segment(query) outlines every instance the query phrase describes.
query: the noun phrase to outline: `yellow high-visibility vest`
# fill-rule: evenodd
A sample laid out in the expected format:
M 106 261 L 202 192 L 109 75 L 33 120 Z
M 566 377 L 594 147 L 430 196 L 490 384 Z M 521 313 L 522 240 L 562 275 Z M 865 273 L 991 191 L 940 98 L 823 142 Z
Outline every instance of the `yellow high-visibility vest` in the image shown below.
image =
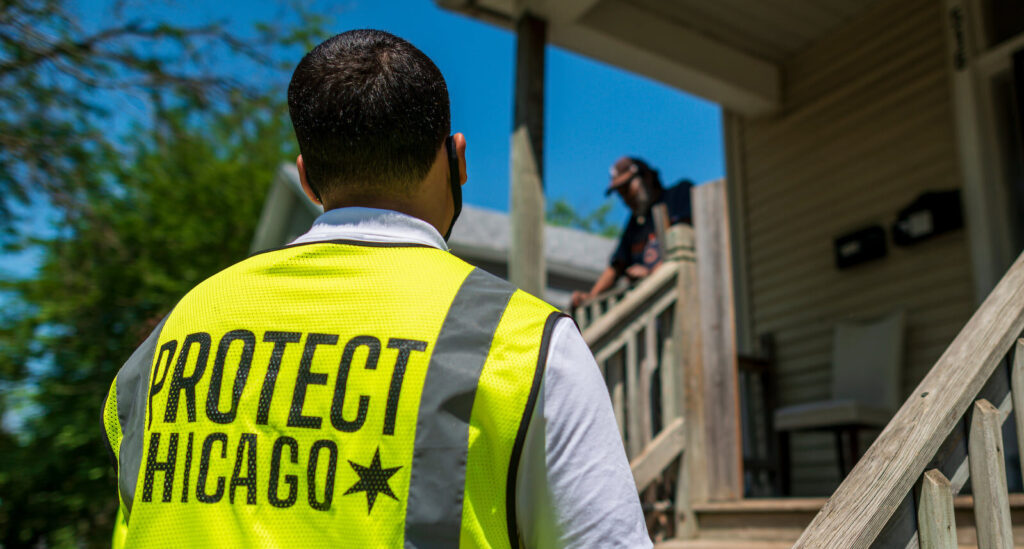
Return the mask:
M 518 547 L 514 494 L 519 456 L 543 374 L 547 342 L 559 314 L 551 306 L 438 249 L 423 246 L 328 242 L 298 245 L 253 256 L 204 281 L 184 297 L 119 372 L 104 403 L 104 426 L 118 466 L 118 490 L 127 524 L 126 547 Z

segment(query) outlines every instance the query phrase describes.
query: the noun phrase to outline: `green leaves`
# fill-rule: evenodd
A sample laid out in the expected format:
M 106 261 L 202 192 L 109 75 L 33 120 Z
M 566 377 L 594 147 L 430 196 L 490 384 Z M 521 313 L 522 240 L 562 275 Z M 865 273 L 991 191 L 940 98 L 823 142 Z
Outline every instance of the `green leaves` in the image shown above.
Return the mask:
M 240 38 L 223 22 L 183 26 L 174 21 L 152 21 L 149 13 L 130 13 L 116 1 L 109 16 L 97 19 L 99 26 L 81 24 L 76 15 L 76 8 L 66 0 L 13 0 L 0 2 L 0 197 L 0 229 L 9 232 L 14 221 L 12 205 L 25 204 L 36 194 L 71 216 L 79 215 L 79 193 L 87 192 L 104 183 L 82 168 L 84 159 L 107 147 L 117 149 L 118 132 L 112 130 L 125 102 L 147 100 L 155 110 L 184 105 L 200 108 L 222 108 L 234 94 L 260 97 L 269 87 L 278 86 L 282 94 L 289 70 L 309 44 L 323 38 L 326 19 L 303 8 L 295 10 L 294 24 L 279 20 L 259 25 L 253 38 Z M 243 78 L 247 71 L 230 69 L 244 64 L 267 70 L 260 78 Z
M 0 521 L 8 525 L 0 546 L 61 545 L 66 538 L 74 546 L 107 543 L 117 497 L 98 422 L 100 405 L 118 368 L 142 339 L 194 284 L 246 256 L 266 191 L 282 159 L 296 156 L 283 104 L 268 100 L 242 100 L 221 112 L 183 107 L 166 111 L 151 130 L 137 139 L 117 162 L 89 166 L 114 183 L 83 194 L 83 215 L 72 220 L 65 235 L 42 242 L 43 262 L 35 278 L 4 283 L 14 295 L 18 314 L 0 316 L 0 383 L 10 389 L 0 401 L 0 411 L 14 412 L 23 423 L 18 432 L 4 432 L 0 444 L 4 475 L 0 475 Z
M 63 0 L 16 0 L 0 5 L 0 191 L 6 198 L 0 205 L 0 243 L 6 251 L 32 250 L 42 259 L 37 270 L 28 278 L 0 280 L 0 547 L 108 547 L 117 505 L 116 489 L 99 422 L 100 406 L 119 367 L 184 293 L 205 278 L 246 256 L 268 187 L 282 161 L 291 161 L 297 155 L 284 101 L 284 57 L 279 55 L 291 44 L 324 34 L 320 23 L 301 22 L 296 28 L 277 22 L 258 31 L 259 41 L 240 41 L 219 24 L 183 29 L 172 23 L 120 23 L 88 33 L 82 30 Z M 230 76 L 205 74 L 203 44 L 212 42 L 231 55 L 267 60 L 260 90 L 237 85 Z M 43 201 L 55 224 L 43 237 L 17 233 L 9 208 L 13 202 Z M 133 131 L 111 131 L 111 121 L 124 114 L 116 102 L 96 100 L 97 95 L 112 91 L 130 91 L 153 119 L 137 121 Z M 146 50 L 155 39 L 192 55 L 185 68 Z M 292 67 L 299 52 L 288 56 Z
M 608 219 L 613 204 L 609 200 L 588 214 L 581 214 L 564 198 L 560 198 L 549 204 L 546 216 L 547 223 L 557 226 L 571 227 L 610 238 L 614 238 L 618 236 L 620 229 L 616 224 Z

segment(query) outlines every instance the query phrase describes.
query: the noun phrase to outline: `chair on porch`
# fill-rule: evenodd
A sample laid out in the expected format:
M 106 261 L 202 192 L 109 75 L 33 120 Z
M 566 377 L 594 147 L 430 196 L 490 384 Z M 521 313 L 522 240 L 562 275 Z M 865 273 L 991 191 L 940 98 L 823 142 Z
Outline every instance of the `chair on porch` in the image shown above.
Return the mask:
M 780 460 L 780 489 L 785 496 L 791 492 L 790 472 L 791 464 L 789 442 L 790 432 L 831 430 L 835 435 L 840 481 L 848 474 L 859 457 L 859 432 L 863 429 L 883 429 L 902 402 L 901 378 L 904 359 L 905 315 L 904 311 L 896 311 L 884 317 L 868 321 L 841 321 L 835 326 L 833 343 L 831 399 L 794 405 L 777 409 L 774 413 L 773 422 L 778 438 L 778 448 Z

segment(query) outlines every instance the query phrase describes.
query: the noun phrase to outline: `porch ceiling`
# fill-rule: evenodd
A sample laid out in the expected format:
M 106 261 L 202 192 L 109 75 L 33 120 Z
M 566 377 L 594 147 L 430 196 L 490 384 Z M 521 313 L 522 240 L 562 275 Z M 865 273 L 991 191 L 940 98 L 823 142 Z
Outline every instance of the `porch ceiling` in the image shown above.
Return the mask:
M 781 66 L 786 60 L 827 35 L 877 0 L 434 0 L 441 6 L 500 26 L 511 27 L 518 14 L 528 11 L 549 21 L 548 38 L 550 42 L 564 48 L 651 78 L 719 103 L 732 111 L 751 116 L 767 114 L 777 109 L 781 101 Z

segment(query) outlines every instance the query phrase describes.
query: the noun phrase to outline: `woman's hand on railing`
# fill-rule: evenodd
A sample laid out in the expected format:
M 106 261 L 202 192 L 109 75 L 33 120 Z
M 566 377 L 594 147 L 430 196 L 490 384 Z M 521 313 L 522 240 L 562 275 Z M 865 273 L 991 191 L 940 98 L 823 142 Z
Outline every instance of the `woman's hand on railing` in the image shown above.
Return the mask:
M 572 298 L 572 307 L 576 308 L 587 305 L 591 302 L 602 297 L 602 294 L 613 287 L 616 281 L 622 273 L 621 268 L 615 265 L 611 265 L 606 268 L 598 278 L 589 292 L 574 292 Z
M 573 291 L 571 299 L 571 305 L 573 309 L 577 309 L 587 301 L 592 299 L 593 297 L 590 292 L 577 291 Z
M 635 264 L 626 268 L 625 273 L 628 278 L 632 281 L 636 281 L 646 277 L 652 272 L 649 268 L 641 264 Z

